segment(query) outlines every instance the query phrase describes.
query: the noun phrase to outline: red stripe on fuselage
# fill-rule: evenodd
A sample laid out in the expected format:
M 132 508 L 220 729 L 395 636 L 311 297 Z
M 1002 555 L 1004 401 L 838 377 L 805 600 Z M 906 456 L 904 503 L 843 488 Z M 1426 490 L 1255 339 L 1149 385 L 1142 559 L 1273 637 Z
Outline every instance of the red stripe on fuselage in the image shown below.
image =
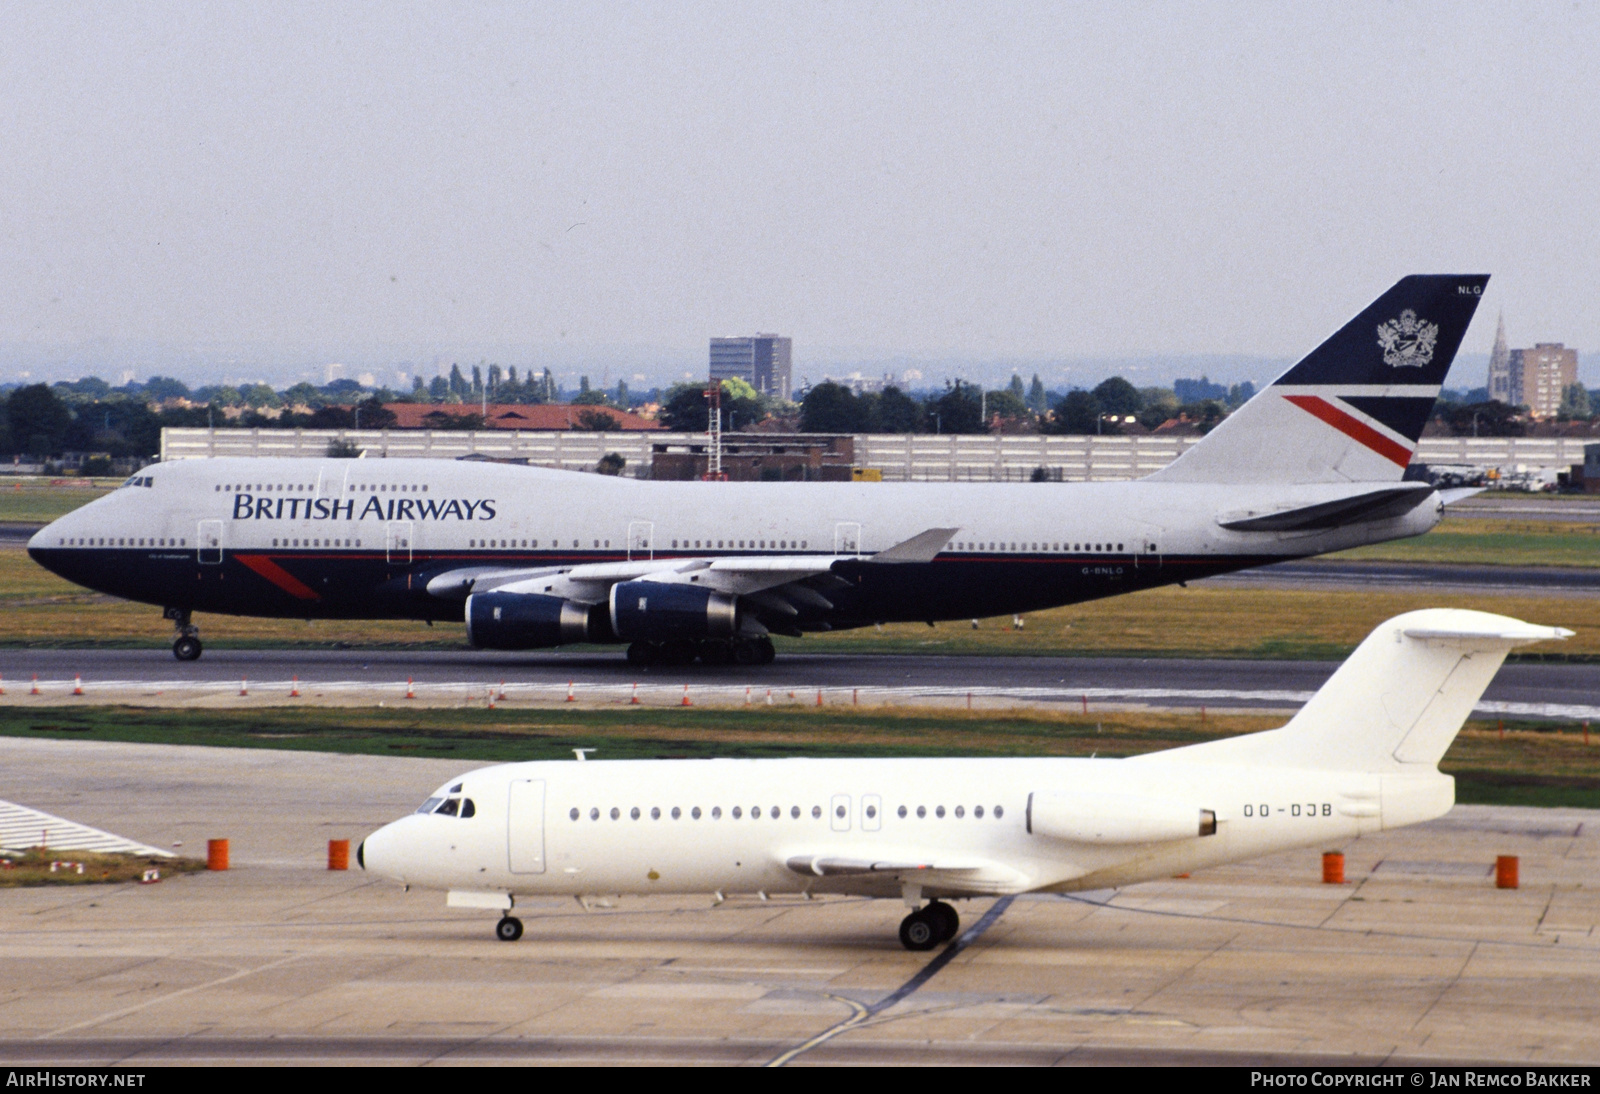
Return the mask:
M 1285 395 L 1285 399 L 1382 456 L 1402 467 L 1407 466 L 1412 454 L 1411 450 L 1395 442 L 1349 414 L 1339 409 L 1321 397 L 1308 395 Z
M 317 600 L 321 598 L 316 592 L 267 557 L 259 555 L 236 554 L 237 560 L 275 585 L 299 599 Z

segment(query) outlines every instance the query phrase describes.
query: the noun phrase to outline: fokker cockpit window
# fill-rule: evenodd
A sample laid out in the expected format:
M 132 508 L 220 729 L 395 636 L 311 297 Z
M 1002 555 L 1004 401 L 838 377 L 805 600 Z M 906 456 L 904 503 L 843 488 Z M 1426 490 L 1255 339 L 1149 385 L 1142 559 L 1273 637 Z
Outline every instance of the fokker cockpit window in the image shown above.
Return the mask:
M 476 810 L 473 799 L 451 796 L 430 798 L 416 811 L 420 814 L 432 814 L 455 817 L 463 819 L 475 817 Z

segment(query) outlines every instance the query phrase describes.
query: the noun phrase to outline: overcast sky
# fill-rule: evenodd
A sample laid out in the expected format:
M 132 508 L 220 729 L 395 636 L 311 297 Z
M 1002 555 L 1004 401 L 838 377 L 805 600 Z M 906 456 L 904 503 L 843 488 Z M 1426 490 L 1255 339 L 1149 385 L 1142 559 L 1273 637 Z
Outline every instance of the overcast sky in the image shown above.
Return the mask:
M 66 357 L 90 347 L 165 346 L 210 353 L 423 361 L 476 349 L 701 361 L 709 335 L 773 330 L 794 336 L 798 373 L 808 358 L 1062 359 L 1150 354 L 1300 355 L 1406 272 L 1489 272 L 1494 278 L 1464 350 L 1486 353 L 1501 308 L 1514 346 L 1544 339 L 1600 350 L 1600 21 L 1594 4 L 827 4 L 46 4 L 0 3 L 0 343 Z

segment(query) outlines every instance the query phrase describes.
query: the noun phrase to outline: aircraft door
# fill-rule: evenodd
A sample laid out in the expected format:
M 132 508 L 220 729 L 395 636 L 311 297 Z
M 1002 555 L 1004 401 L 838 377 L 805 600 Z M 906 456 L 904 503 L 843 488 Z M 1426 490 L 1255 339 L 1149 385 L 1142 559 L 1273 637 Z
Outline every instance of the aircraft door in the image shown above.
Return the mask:
M 861 525 L 857 522 L 837 522 L 835 526 L 834 545 L 834 554 L 839 555 L 859 555 L 861 550 Z
M 627 540 L 628 541 L 628 560 L 653 560 L 653 521 L 631 521 L 628 526 Z
M 1137 543 L 1133 561 L 1135 572 L 1152 573 L 1161 569 L 1162 563 L 1162 557 L 1159 550 L 1159 543 L 1155 538 L 1147 536 L 1143 538 Z
M 414 521 L 388 521 L 386 528 L 387 533 L 386 540 L 387 561 L 392 565 L 409 566 L 412 560 L 412 549 L 414 534 Z
M 875 794 L 862 795 L 861 829 L 865 831 L 880 831 L 882 820 L 882 808 L 880 796 Z
M 199 563 L 213 565 L 221 563 L 224 546 L 224 522 L 220 520 L 204 520 L 199 522 L 197 537 L 197 557 Z
M 831 828 L 835 831 L 848 831 L 851 827 L 851 795 L 839 794 L 832 797 L 830 809 Z
M 1163 558 L 1159 545 L 1165 540 L 1165 529 L 1160 526 L 1137 520 L 1134 523 L 1133 539 L 1133 566 L 1135 573 L 1149 575 L 1161 569 Z
M 515 780 L 510 783 L 507 813 L 507 835 L 508 863 L 510 872 L 520 874 L 543 874 L 545 870 L 544 810 L 546 787 L 546 780 Z

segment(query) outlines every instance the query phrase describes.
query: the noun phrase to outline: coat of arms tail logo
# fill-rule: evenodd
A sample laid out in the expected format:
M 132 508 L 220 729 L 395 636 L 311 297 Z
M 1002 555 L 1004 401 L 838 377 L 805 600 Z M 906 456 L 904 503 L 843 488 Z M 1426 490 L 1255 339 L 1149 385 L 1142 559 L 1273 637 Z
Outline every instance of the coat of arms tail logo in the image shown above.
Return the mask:
M 1432 360 L 1438 335 L 1438 325 L 1420 319 L 1412 309 L 1406 309 L 1397 317 L 1377 326 L 1378 345 L 1384 350 L 1383 362 L 1392 367 L 1423 367 Z

